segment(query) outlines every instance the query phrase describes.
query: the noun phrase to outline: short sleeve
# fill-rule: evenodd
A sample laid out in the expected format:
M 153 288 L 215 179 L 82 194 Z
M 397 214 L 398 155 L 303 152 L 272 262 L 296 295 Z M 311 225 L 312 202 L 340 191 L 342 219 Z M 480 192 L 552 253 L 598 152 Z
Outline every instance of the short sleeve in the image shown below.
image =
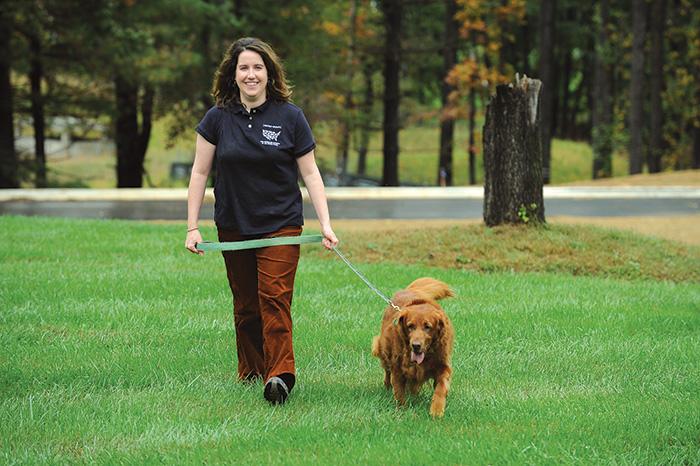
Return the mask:
M 211 107 L 196 127 L 196 131 L 209 142 L 214 145 L 217 145 L 219 138 L 221 122 L 221 110 L 216 107 Z
M 294 154 L 296 158 L 304 155 L 314 149 L 316 145 L 310 126 L 303 113 L 303 111 L 299 110 L 296 118 L 295 127 L 295 131 Z

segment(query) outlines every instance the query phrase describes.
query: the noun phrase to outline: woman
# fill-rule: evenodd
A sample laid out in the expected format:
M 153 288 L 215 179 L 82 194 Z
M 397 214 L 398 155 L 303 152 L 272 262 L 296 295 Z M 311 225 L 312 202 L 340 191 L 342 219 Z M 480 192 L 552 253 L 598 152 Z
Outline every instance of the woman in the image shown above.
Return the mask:
M 197 127 L 196 151 L 188 193 L 188 225 L 185 246 L 193 253 L 204 254 L 194 246 L 203 240 L 198 228 L 198 219 L 207 181 L 212 165 L 216 160 L 215 217 L 219 241 L 231 241 L 284 236 L 297 236 L 301 234 L 303 222 L 301 194 L 298 183 L 299 173 L 305 183 L 320 223 L 324 246 L 330 249 L 339 243 L 331 227 L 324 187 L 314 156 L 315 141 L 303 112 L 288 101 L 291 95 L 280 60 L 269 45 L 257 38 L 241 38 L 231 45 L 215 74 L 212 92 L 216 105 L 208 111 Z M 284 403 L 295 384 L 295 370 L 292 336 L 291 306 L 294 280 L 299 257 L 299 245 L 270 247 L 223 253 L 228 279 L 233 296 L 239 380 L 265 379 L 264 396 L 272 404 Z

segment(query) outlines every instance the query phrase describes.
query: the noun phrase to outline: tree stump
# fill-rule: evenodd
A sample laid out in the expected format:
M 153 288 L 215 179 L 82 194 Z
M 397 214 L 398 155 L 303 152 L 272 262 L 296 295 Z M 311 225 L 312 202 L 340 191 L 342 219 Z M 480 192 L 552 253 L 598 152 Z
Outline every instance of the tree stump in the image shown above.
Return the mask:
M 545 223 L 543 196 L 542 147 L 538 106 L 541 81 L 516 75 L 516 83 L 497 86 L 495 93 L 487 107 L 483 135 L 485 176 L 484 187 L 484 221 L 488 227 L 506 223 L 513 224 Z

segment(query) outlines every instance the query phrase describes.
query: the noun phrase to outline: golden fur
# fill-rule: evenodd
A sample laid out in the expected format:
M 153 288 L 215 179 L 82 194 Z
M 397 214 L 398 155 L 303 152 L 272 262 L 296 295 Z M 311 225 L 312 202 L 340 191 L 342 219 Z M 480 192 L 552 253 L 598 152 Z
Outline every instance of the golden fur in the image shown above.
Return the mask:
M 434 390 L 430 410 L 432 416 L 443 416 L 452 373 L 451 361 L 454 333 L 450 320 L 437 301 L 442 298 L 454 296 L 447 284 L 431 278 L 425 277 L 416 280 L 405 289 L 396 293 L 391 301 L 401 309 L 397 311 L 390 306 L 386 308 L 382 322 L 380 335 L 374 337 L 372 345 L 372 354 L 379 358 L 385 371 L 384 385 L 387 389 L 393 387 L 393 394 L 399 405 L 404 405 L 406 391 L 416 395 L 425 381 L 430 379 L 434 380 Z

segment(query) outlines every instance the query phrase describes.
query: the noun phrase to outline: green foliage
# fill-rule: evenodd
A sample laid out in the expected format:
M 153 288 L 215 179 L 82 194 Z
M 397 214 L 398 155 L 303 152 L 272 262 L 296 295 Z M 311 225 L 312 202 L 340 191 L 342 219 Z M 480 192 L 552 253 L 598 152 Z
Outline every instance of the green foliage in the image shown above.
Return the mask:
M 530 221 L 532 215 L 536 220 L 536 215 L 538 207 L 539 206 L 535 203 L 528 204 L 530 205 L 521 204 L 518 210 L 518 216 L 523 223 L 528 224 Z
M 668 13 L 670 26 L 667 32 L 668 40 L 664 66 L 665 90 L 663 95 L 664 129 L 664 140 L 668 147 L 664 161 L 666 166 L 676 168 L 689 168 L 692 163 L 692 127 L 700 128 L 700 11 L 692 0 L 683 0 L 676 3 L 674 8 Z M 659 109 L 650 109 L 651 112 Z
M 294 311 L 298 383 L 287 405 L 273 409 L 262 398 L 262 384 L 245 385 L 235 382 L 235 351 L 229 291 L 220 255 L 193 256 L 183 250 L 183 225 L 157 225 L 118 221 L 55 220 L 1 217 L 0 224 L 7 236 L 0 247 L 0 342 L 5 350 L 0 358 L 0 457 L 4 463 L 169 463 L 328 464 L 430 464 L 435 462 L 492 464 L 631 463 L 642 464 L 697 463 L 699 426 L 695 414 L 700 410 L 698 285 L 502 272 L 487 275 L 415 265 L 356 263 L 381 289 L 391 292 L 426 274 L 448 282 L 458 296 L 442 302 L 455 327 L 454 374 L 444 419 L 436 421 L 429 418 L 430 391 L 427 386 L 402 409 L 396 408 L 390 394 L 382 388 L 383 372 L 370 353 L 371 338 L 378 332 L 383 304 L 339 261 L 302 257 L 295 290 Z
M 12 77 L 15 91 L 15 120 L 29 126 L 30 94 L 27 76 L 31 56 L 29 44 L 32 37 L 39 39 L 45 77 L 42 89 L 47 116 L 75 116 L 78 136 L 91 130 L 111 137 L 111 119 L 115 112 L 113 81 L 117 73 L 156 89 L 155 116 L 168 122 L 166 147 L 175 147 L 179 135 L 191 136 L 192 129 L 211 103 L 209 92 L 212 75 L 226 47 L 239 36 L 252 35 L 268 40 L 280 53 L 294 86 L 294 98 L 315 125 L 347 123 L 356 142 L 364 129 L 381 130 L 382 58 L 384 27 L 377 3 L 367 0 L 297 0 L 282 3 L 271 0 L 252 2 L 199 0 L 107 1 L 52 0 L 32 1 L 7 0 L 2 6 L 11 13 L 13 25 Z M 558 79 L 556 135 L 562 139 L 591 140 L 597 152 L 623 152 L 627 142 L 627 118 L 629 111 L 630 11 L 625 2 L 611 2 L 610 46 L 603 50 L 595 50 L 596 5 L 568 0 L 557 1 L 555 61 Z M 479 88 L 480 106 L 488 100 L 488 87 L 505 79 L 510 80 L 514 71 L 533 73 L 538 64 L 538 2 L 517 0 L 507 2 L 459 0 L 459 19 L 464 26 L 458 45 L 459 64 L 449 76 L 463 97 L 474 87 Z M 691 0 L 667 3 L 663 108 L 665 145 L 664 167 L 682 168 L 689 166 L 693 127 L 700 125 L 698 83 L 700 56 L 700 14 Z M 466 101 L 454 95 L 459 107 L 445 114 L 439 95 L 445 77 L 441 69 L 445 12 L 444 2 L 409 2 L 404 5 L 401 78 L 401 121 L 404 129 L 436 120 L 440 115 L 463 119 L 468 114 Z M 593 91 L 592 59 L 602 55 L 614 68 L 614 118 L 609 128 L 590 128 Z M 349 53 L 351 29 L 347 14 L 356 7 L 356 51 Z M 368 108 L 360 108 L 368 82 L 372 83 L 373 102 Z M 412 146 L 401 144 L 401 159 L 415 157 Z M 342 140 L 337 131 L 328 145 L 332 155 Z M 425 182 L 433 184 L 437 169 L 426 170 Z M 569 176 L 560 176 L 553 164 L 551 177 L 566 181 Z M 438 159 L 437 149 L 420 157 Z M 417 183 L 411 175 L 402 182 Z M 374 149 L 381 150 L 381 143 L 373 142 Z M 350 94 L 355 106 L 347 106 Z

